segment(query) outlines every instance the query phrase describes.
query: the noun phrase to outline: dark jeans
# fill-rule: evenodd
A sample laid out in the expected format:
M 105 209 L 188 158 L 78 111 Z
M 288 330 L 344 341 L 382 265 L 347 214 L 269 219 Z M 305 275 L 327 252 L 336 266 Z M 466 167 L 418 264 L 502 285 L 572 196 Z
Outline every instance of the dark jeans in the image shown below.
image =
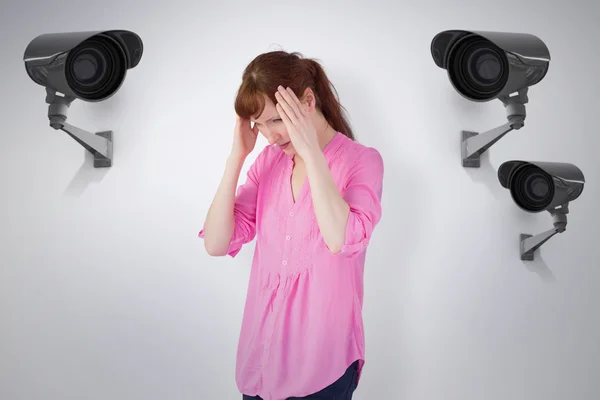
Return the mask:
M 351 400 L 354 392 L 357 386 L 358 365 L 358 361 L 356 361 L 349 366 L 343 376 L 338 379 L 337 381 L 318 392 L 304 397 L 291 397 L 286 400 Z M 262 400 L 262 398 L 258 396 L 252 397 L 251 396 L 243 395 L 241 400 Z

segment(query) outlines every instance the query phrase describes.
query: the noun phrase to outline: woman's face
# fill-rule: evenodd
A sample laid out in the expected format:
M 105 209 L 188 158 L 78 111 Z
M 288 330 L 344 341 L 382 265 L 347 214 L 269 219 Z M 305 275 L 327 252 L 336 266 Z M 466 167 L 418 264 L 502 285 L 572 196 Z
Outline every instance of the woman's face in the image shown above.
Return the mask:
M 285 126 L 273 102 L 269 98 L 265 96 L 265 107 L 261 115 L 253 121 L 262 135 L 266 138 L 269 144 L 280 146 L 283 151 L 288 154 L 294 154 L 294 150 Z

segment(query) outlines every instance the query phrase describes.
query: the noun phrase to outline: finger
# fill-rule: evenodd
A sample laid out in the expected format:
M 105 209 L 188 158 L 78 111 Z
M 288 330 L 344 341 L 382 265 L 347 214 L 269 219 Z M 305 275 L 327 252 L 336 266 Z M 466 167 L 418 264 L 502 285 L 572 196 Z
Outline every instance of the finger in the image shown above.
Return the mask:
M 292 124 L 296 125 L 298 124 L 298 120 L 293 110 L 289 105 L 289 103 L 284 100 L 281 95 L 282 94 L 277 93 L 276 96 L 278 102 L 277 104 L 283 112 L 279 114 L 285 114 L 285 116 Z
M 291 88 L 287 87 L 286 91 L 291 99 L 293 104 L 295 104 L 297 110 L 301 113 L 305 111 L 302 103 Z
M 291 88 L 287 87 L 286 91 L 291 99 L 293 104 L 295 105 L 294 109 L 299 119 L 305 122 L 306 122 L 307 119 L 309 114 L 308 112 L 307 105 L 304 105 L 296 95 Z
M 281 86 L 278 87 L 278 92 L 288 105 L 291 110 L 296 117 L 300 117 L 302 114 L 299 108 L 299 102 L 297 98 L 293 92 L 289 87 L 285 89 Z
M 286 127 L 289 135 L 292 130 L 293 132 L 293 127 L 294 125 L 287 113 L 284 109 L 281 103 L 276 103 L 276 108 Z

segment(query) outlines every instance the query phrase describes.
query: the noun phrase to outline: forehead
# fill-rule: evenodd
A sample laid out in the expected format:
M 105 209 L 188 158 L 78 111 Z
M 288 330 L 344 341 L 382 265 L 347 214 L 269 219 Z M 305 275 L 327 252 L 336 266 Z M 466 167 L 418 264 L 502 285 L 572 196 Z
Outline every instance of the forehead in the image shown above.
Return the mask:
M 253 116 L 252 119 L 254 122 L 261 123 L 267 122 L 276 118 L 279 118 L 279 115 L 277 109 L 269 99 L 267 99 L 264 109 L 260 115 L 258 116 Z

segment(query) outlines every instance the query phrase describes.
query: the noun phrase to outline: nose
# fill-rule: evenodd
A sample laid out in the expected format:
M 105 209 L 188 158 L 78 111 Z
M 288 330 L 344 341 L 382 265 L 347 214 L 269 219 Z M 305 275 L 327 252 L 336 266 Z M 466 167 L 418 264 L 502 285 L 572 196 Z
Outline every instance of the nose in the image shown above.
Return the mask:
M 271 133 L 270 135 L 269 133 L 268 140 L 269 144 L 272 145 L 278 142 L 281 137 L 282 136 L 276 133 Z

